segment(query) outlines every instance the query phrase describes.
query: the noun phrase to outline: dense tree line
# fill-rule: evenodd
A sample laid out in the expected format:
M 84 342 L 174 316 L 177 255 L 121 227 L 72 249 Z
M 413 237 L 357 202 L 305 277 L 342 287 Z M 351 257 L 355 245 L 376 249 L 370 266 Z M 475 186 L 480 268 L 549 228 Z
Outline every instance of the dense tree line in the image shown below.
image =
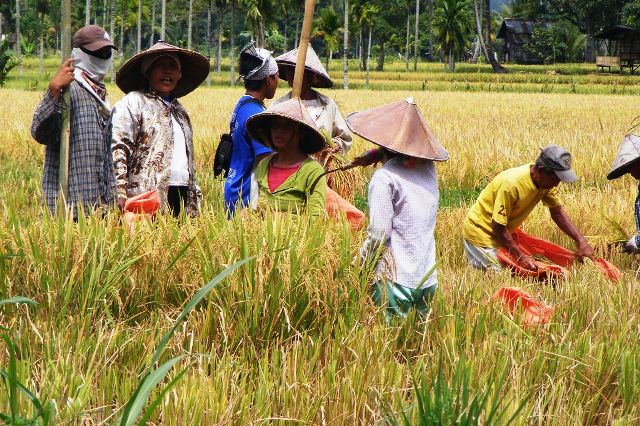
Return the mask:
M 405 59 L 407 72 L 412 58 L 416 70 L 418 59 L 441 61 L 454 71 L 456 61 L 485 59 L 498 72 L 505 71 L 494 55 L 495 37 L 503 18 L 515 17 L 548 23 L 538 30 L 530 47 L 547 62 L 593 60 L 597 45 L 594 37 L 598 32 L 617 24 L 640 27 L 640 0 L 513 0 L 509 2 L 484 0 L 319 0 L 316 6 L 312 44 L 326 61 L 337 54 L 342 57 L 356 58 L 360 69 L 368 69 L 370 56 L 376 58 L 376 70 L 383 70 L 385 58 L 391 55 Z M 304 5 L 302 0 L 72 0 L 72 31 L 88 23 L 100 24 L 109 32 L 119 47 L 120 59 L 128 57 L 162 39 L 180 46 L 196 49 L 211 56 L 214 71 L 221 73 L 223 56 L 237 53 L 238 47 L 252 40 L 280 54 L 297 45 Z M 6 0 L 0 6 L 0 37 L 9 39 L 18 55 L 43 55 L 61 51 L 61 0 Z

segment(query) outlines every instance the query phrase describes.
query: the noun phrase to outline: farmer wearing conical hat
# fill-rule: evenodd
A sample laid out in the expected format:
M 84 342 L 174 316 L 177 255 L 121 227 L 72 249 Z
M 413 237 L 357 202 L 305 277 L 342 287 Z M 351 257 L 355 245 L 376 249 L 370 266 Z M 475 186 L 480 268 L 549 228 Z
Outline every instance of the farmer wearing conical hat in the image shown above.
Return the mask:
M 151 190 L 158 190 L 161 202 L 161 210 L 168 210 L 175 216 L 179 215 L 183 207 L 188 216 L 197 214 L 202 193 L 196 183 L 196 177 L 192 128 L 188 114 L 177 99 L 196 89 L 206 77 L 209 71 L 209 61 L 200 54 L 160 41 L 149 49 L 136 55 L 127 61 L 117 73 L 116 82 L 126 96 L 115 105 L 112 120 L 113 124 L 112 149 L 116 177 L 118 206 L 123 209 L 126 199 Z
M 55 212 L 60 188 L 59 176 L 62 116 L 61 111 L 67 108 L 70 112 L 69 145 L 68 192 L 66 203 L 73 208 L 74 219 L 78 214 L 77 207 L 82 206 L 85 213 L 102 204 L 107 205 L 113 203 L 114 189 L 113 166 L 110 149 L 110 134 L 109 120 L 111 111 L 104 82 L 104 78 L 112 63 L 112 50 L 116 48 L 109 36 L 100 26 L 90 25 L 79 29 L 73 36 L 71 58 L 67 59 L 50 81 L 47 91 L 35 110 L 31 130 L 32 138 L 46 146 L 43 177 L 42 182 L 44 201 L 51 212 Z M 67 90 L 70 95 L 70 105 L 64 104 L 62 93 Z
M 560 182 L 571 183 L 578 179 L 571 167 L 571 154 L 561 147 L 554 145 L 548 145 L 542 149 L 536 162 L 509 169 L 498 174 L 480 194 L 468 213 L 463 224 L 463 240 L 465 253 L 471 266 L 484 270 L 488 269 L 497 270 L 502 269 L 498 260 L 498 250 L 502 248 L 525 270 L 534 273 L 538 270 L 538 265 L 528 251 L 517 243 L 517 234 L 520 226 L 540 201 L 549 209 L 552 219 L 561 230 L 575 241 L 577 248 L 574 256 L 580 259 L 593 256 L 593 249 L 571 220 L 562 206 L 557 189 Z
M 300 97 L 318 128 L 327 132 L 333 143 L 332 151 L 346 154 L 352 144 L 352 138 L 348 127 L 335 102 L 330 98 L 311 88 L 331 88 L 333 83 L 313 48 L 309 44 L 307 51 L 304 74 Z M 275 58 L 279 71 L 280 77 L 288 82 L 289 87 L 293 87 L 293 82 L 298 52 L 297 48 Z M 276 100 L 274 104 L 291 99 L 291 91 L 284 96 Z
M 326 178 L 322 177 L 324 171 L 321 165 L 309 156 L 325 148 L 325 139 L 318 130 L 309 113 L 300 99 L 295 98 L 272 106 L 264 112 L 252 116 L 247 122 L 247 129 L 252 137 L 275 151 L 259 163 L 254 175 L 251 191 L 251 203 L 254 208 L 267 207 L 281 212 L 288 211 L 299 213 L 307 212 L 311 218 L 323 218 L 326 214 L 325 199 L 327 187 Z M 319 178 L 317 184 L 312 188 L 313 183 Z
M 616 179 L 628 173 L 636 180 L 640 180 L 640 136 L 632 134 L 627 134 L 623 140 L 616 156 L 613 162 L 612 168 L 607 177 L 610 180 Z M 627 253 L 640 253 L 640 184 L 638 187 L 638 195 L 635 202 L 635 213 L 636 233 L 625 243 L 623 251 Z
M 434 231 L 439 199 L 439 193 L 435 162 L 448 160 L 449 156 L 424 121 L 412 98 L 403 101 L 352 114 L 347 117 L 347 123 L 353 132 L 379 146 L 384 150 L 385 164 L 374 173 L 368 186 L 369 224 L 366 239 L 360 251 L 363 260 L 376 262 L 376 278 L 372 286 L 373 299 L 379 306 L 386 306 L 387 314 L 406 316 L 410 308 L 414 308 L 422 315 L 429 313 L 429 304 L 437 289 L 436 254 Z
M 244 83 L 245 93 L 239 100 L 234 109 L 230 122 L 230 128 L 233 147 L 228 172 L 224 186 L 224 200 L 228 216 L 232 216 L 237 208 L 245 207 L 249 204 L 250 188 L 252 171 L 259 161 L 272 153 L 271 149 L 259 142 L 251 138 L 246 130 L 246 121 L 252 116 L 265 110 L 264 99 L 273 99 L 279 81 L 277 64 L 269 51 L 261 48 L 256 48 L 252 43 L 244 47 L 239 56 L 239 74 Z

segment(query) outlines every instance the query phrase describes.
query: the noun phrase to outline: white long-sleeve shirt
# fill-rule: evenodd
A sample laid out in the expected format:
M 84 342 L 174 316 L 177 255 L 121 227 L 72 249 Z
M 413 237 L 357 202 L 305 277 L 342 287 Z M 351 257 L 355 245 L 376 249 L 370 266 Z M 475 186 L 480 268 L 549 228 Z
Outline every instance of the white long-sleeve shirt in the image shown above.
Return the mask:
M 427 288 L 437 284 L 437 273 L 435 269 L 436 255 L 434 232 L 439 199 L 439 192 L 434 161 L 416 161 L 415 168 L 406 167 L 400 157 L 393 157 L 375 172 L 369 184 L 368 193 L 368 202 L 370 219 L 367 238 L 361 249 L 361 257 L 371 258 L 377 254 L 379 250 L 383 253 L 376 266 L 376 275 L 387 278 L 400 285 L 411 288 Z M 430 276 L 420 285 L 430 271 Z

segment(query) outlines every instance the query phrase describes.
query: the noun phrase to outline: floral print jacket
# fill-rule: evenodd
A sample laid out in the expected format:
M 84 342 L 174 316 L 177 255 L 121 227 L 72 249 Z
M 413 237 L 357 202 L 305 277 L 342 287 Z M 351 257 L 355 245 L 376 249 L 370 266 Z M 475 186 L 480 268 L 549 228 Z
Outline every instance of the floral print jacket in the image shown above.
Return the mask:
M 112 116 L 112 150 L 118 198 L 128 198 L 150 190 L 157 189 L 161 199 L 161 210 L 165 209 L 167 201 L 168 184 L 171 172 L 171 164 L 173 153 L 173 134 L 171 113 L 181 126 L 185 139 L 189 171 L 188 198 L 186 213 L 193 216 L 198 213 L 202 193 L 196 183 L 192 129 L 189 117 L 183 106 L 175 99 L 169 103 L 152 92 L 133 91 L 128 94 L 114 106 Z

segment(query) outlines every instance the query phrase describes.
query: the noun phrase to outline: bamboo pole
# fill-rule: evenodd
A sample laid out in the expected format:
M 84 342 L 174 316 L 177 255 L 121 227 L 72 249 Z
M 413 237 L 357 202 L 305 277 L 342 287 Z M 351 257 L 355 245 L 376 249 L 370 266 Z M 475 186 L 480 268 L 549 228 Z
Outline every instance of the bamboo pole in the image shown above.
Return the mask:
M 298 53 L 295 70 L 292 92 L 292 98 L 294 97 L 299 98 L 300 97 L 305 65 L 307 50 L 309 43 L 310 35 L 314 12 L 315 0 L 306 0 L 305 3 L 304 19 L 300 39 L 300 43 L 298 49 Z
M 59 154 L 59 165 L 58 178 L 60 191 L 65 203 L 69 201 L 68 184 L 69 154 L 70 118 L 70 94 L 68 88 L 63 91 L 62 97 L 63 101 Z M 63 13 L 63 44 L 62 48 L 63 52 L 63 61 L 71 55 L 71 0 L 64 0 L 63 3 L 64 8 Z

